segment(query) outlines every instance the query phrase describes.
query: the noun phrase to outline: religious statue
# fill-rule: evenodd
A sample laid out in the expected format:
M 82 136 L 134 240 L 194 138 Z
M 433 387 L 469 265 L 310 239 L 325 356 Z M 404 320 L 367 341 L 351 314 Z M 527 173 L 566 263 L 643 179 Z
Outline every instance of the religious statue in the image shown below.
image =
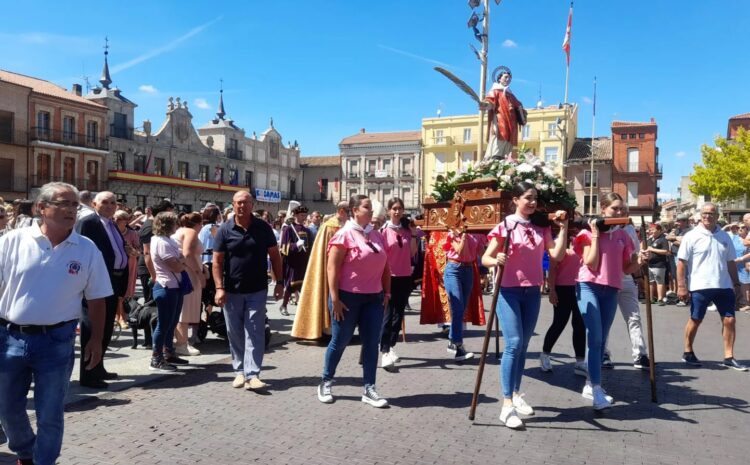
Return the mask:
M 493 73 L 493 84 L 486 96 L 485 101 L 480 104 L 482 108 L 488 111 L 488 144 L 483 160 L 504 158 L 512 153 L 518 142 L 518 127 L 526 124 L 527 113 L 520 101 L 516 98 L 509 88 L 512 78 L 511 70 L 505 66 L 499 66 Z

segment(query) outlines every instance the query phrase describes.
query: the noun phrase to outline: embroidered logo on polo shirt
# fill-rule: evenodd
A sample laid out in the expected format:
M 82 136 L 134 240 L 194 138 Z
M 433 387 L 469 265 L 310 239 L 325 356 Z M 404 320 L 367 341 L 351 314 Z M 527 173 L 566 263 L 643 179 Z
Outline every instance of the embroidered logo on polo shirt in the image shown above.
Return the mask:
M 76 261 L 72 261 L 68 263 L 68 273 L 72 275 L 77 275 L 81 270 L 82 266 L 80 262 Z

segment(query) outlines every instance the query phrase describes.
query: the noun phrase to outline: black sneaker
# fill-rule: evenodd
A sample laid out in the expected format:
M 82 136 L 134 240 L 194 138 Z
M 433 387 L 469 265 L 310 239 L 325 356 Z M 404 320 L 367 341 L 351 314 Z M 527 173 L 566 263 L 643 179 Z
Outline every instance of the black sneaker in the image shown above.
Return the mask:
M 640 369 L 643 370 L 649 370 L 650 368 L 650 361 L 647 355 L 644 354 L 639 356 L 634 363 L 634 368 Z
M 166 372 L 173 372 L 177 370 L 175 366 L 168 363 L 166 361 L 164 358 L 152 358 L 150 363 L 149 370 L 153 371 Z
M 614 367 L 614 363 L 613 363 L 609 354 L 605 352 L 603 355 L 602 360 L 602 368 L 609 369 L 613 369 Z
M 166 362 L 173 365 L 186 365 L 190 362 L 173 354 L 165 358 Z
M 474 357 L 474 353 L 468 352 L 464 349 L 463 344 L 458 344 L 450 343 L 447 349 L 447 352 L 453 355 L 455 361 L 462 361 L 471 359 Z
M 682 361 L 683 361 L 689 365 L 694 366 L 700 366 L 702 365 L 698 358 L 695 356 L 694 352 L 684 352 L 683 354 Z
M 748 367 L 740 363 L 733 357 L 729 358 L 725 358 L 722 364 L 725 367 L 734 369 L 738 371 L 748 371 Z

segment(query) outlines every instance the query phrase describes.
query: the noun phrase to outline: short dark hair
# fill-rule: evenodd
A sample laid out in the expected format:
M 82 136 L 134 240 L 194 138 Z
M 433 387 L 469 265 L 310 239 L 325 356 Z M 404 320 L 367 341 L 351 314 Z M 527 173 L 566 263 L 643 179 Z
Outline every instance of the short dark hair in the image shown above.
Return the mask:
M 405 208 L 405 205 L 402 199 L 398 197 L 393 197 L 388 200 L 387 205 L 387 209 L 390 210 L 396 203 L 400 204 L 402 208 Z
M 512 197 L 520 197 L 527 191 L 531 189 L 536 190 L 535 186 L 531 183 L 525 181 L 521 181 L 513 185 L 511 192 Z
M 351 195 L 349 202 L 349 209 L 350 213 L 354 210 L 352 209 L 359 207 L 362 203 L 362 201 L 370 198 L 366 195 L 361 194 L 357 194 L 352 196 Z
M 174 204 L 168 200 L 164 199 L 155 205 L 151 207 L 153 215 L 156 216 L 157 214 L 165 211 L 174 210 Z

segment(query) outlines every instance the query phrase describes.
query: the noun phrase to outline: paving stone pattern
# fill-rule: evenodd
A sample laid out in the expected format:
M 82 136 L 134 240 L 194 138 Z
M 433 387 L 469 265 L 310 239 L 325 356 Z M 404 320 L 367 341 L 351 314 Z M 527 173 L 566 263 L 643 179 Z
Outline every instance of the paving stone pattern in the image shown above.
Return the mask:
M 698 336 L 695 353 L 706 362 L 702 368 L 688 368 L 680 361 L 686 308 L 654 307 L 659 404 L 651 403 L 648 373 L 631 367 L 626 325 L 619 314 L 612 329 L 610 345 L 617 367 L 604 373 L 604 386 L 617 402 L 611 410 L 599 415 L 579 395 L 585 380 L 573 375 L 569 327 L 555 346 L 553 373 L 542 373 L 537 366 L 543 335 L 551 321 L 552 308 L 545 300 L 536 333 L 532 340 L 522 389 L 537 415 L 526 419 L 526 431 L 510 431 L 498 421 L 500 406 L 498 361 L 490 354 L 475 422 L 467 420 L 478 360 L 458 365 L 447 358 L 445 338 L 432 326 L 419 326 L 417 313 L 407 315 L 408 343 L 396 346 L 402 360 L 395 374 L 378 369 L 378 389 L 390 402 L 390 408 L 379 410 L 361 403 L 361 369 L 357 364 L 359 345 L 349 346 L 341 362 L 333 390 L 336 402 L 328 406 L 315 398 L 325 348 L 280 337 L 267 357 L 262 377 L 272 386 L 266 395 L 231 388 L 232 375 L 228 358 L 186 369 L 174 375 L 144 377 L 140 385 L 83 399 L 75 397 L 67 407 L 65 441 L 60 464 L 222 464 L 245 463 L 282 464 L 462 464 L 516 463 L 531 464 L 746 464 L 750 455 L 749 374 L 719 368 L 722 355 L 719 317 L 710 312 Z M 738 314 L 738 358 L 747 362 L 750 352 L 750 315 Z M 480 351 L 483 328 L 470 327 L 465 341 L 469 350 Z M 5 444 L 0 447 L 0 464 L 15 463 Z M 292 320 L 277 319 L 274 326 L 287 333 Z M 269 315 L 279 319 L 278 307 L 273 304 Z M 410 304 L 417 309 L 419 299 L 415 294 Z

